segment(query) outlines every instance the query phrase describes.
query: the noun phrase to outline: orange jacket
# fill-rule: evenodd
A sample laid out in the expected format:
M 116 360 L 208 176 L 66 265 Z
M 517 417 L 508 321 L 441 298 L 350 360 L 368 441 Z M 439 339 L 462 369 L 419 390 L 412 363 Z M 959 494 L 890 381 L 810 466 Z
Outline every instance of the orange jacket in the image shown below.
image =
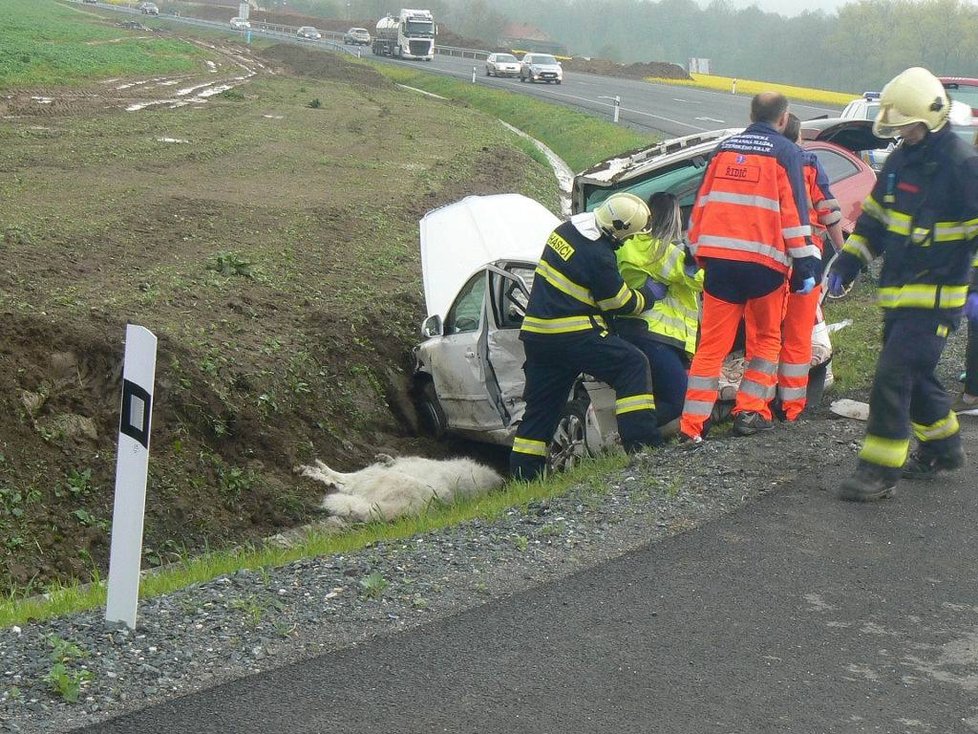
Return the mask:
M 815 274 L 821 249 L 813 244 L 801 150 L 767 123 L 754 123 L 743 132 L 721 143 L 710 163 L 694 204 L 689 232 L 690 247 L 697 259 L 712 258 L 755 263 L 785 274 L 793 267 Z
M 840 204 L 831 193 L 828 177 L 813 151 L 802 150 L 806 188 L 809 201 L 809 218 L 817 244 L 822 238 L 821 236 L 829 226 L 840 221 L 842 217 Z

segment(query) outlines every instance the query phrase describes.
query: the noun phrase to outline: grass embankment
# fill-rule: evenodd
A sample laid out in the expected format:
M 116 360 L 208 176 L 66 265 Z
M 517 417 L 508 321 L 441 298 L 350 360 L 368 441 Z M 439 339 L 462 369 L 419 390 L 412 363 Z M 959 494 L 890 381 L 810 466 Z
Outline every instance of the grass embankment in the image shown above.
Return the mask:
M 815 102 L 843 106 L 860 95 L 851 93 L 809 88 L 777 83 L 704 74 L 692 73 L 692 80 L 682 80 L 662 78 L 648 78 L 655 83 L 701 88 L 727 92 L 734 90 L 739 94 L 752 96 L 765 91 L 777 91 L 785 95 L 789 100 Z
M 7 361 L 0 397 L 0 569 L 6 569 L 0 626 L 101 605 L 105 588 L 64 579 L 31 582 L 31 572 L 64 566 L 80 581 L 102 577 L 110 517 L 118 386 L 111 378 L 125 321 L 145 324 L 161 337 L 145 542 L 147 562 L 178 561 L 147 578 L 141 593 L 152 596 L 242 568 L 261 568 L 304 556 L 340 552 L 500 512 L 583 484 L 601 492 L 603 475 L 621 466 L 622 458 L 608 458 L 546 484 L 512 485 L 488 498 L 452 505 L 390 525 L 371 525 L 341 536 L 316 535 L 289 551 L 262 547 L 257 538 L 310 517 L 320 490 L 297 483 L 290 467 L 314 457 L 348 464 L 370 454 L 377 432 L 391 429 L 386 369 L 396 372 L 415 336 L 420 313 L 416 218 L 426 210 L 473 193 L 517 190 L 556 207 L 556 188 L 549 171 L 522 153 L 523 142 L 490 119 L 502 118 L 540 138 L 578 168 L 645 141 L 638 135 L 570 110 L 411 71 L 397 80 L 467 102 L 492 117 L 362 78 L 354 85 L 328 78 L 262 78 L 193 110 L 152 109 L 133 114 L 100 107 L 97 113 L 14 120 L 0 130 L 0 166 L 10 174 L 0 181 L 6 276 L 0 281 Z M 68 414 L 94 416 L 99 438 L 71 435 L 53 419 Z M 62 52 L 69 56 L 91 38 L 76 27 Z M 199 553 L 207 546 L 241 546 L 247 550 Z M 28 23 L 36 10 L 49 6 L 24 3 Z M 25 600 L 24 595 L 47 590 L 48 598 Z M 168 62 L 137 72 L 161 74 Z M 41 559 L 32 555 L 38 547 L 52 554 Z M 117 73 L 91 74 L 91 83 Z M 36 86 L 40 76 L 17 83 Z
M 166 74 L 190 71 L 198 64 L 203 52 L 192 44 L 179 40 L 137 36 L 106 25 L 101 26 L 79 21 L 87 16 L 81 6 L 69 6 L 47 0 L 5 0 L 0 7 L 0 89 L 89 84 L 93 79 L 144 74 Z

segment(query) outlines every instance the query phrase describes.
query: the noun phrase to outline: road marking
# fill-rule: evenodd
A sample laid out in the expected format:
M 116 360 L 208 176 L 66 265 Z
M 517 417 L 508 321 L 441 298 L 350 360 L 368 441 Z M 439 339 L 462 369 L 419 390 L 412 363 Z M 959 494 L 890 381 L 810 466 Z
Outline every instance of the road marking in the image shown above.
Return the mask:
M 638 115 L 668 122 L 677 125 L 690 128 L 697 131 L 704 131 L 710 129 L 690 124 L 685 122 L 654 114 L 621 106 L 620 113 L 627 112 L 634 115 Z M 566 98 L 603 106 L 613 108 L 615 104 L 602 102 L 589 98 L 571 94 L 553 92 L 549 92 L 549 95 Z
M 702 104 L 702 102 L 697 100 L 690 100 L 679 98 L 673 98 L 673 101 L 679 102 L 687 104 Z
M 696 120 L 701 121 L 708 122 L 712 122 L 720 124 L 725 124 L 725 121 L 718 119 L 705 116 L 695 118 Z

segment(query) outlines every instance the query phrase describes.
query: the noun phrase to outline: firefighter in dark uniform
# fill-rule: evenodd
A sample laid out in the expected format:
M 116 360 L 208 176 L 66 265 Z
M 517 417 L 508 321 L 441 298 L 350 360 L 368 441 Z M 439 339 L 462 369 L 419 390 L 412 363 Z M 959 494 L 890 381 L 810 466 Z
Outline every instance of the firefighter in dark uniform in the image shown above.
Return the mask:
M 639 315 L 665 294 L 666 287 L 650 279 L 638 290 L 629 289 L 619 273 L 614 251 L 628 237 L 646 229 L 651 216 L 647 204 L 637 196 L 619 192 L 601 203 L 593 213 L 582 213 L 559 225 L 549 236 L 537 268 L 520 335 L 525 351 L 525 411 L 516 433 L 510 460 L 512 476 L 529 480 L 538 477 L 545 469 L 549 444 L 576 378 L 583 372 L 607 383 L 616 390 L 616 414 L 621 441 L 628 452 L 663 442 L 658 430 L 648 360 L 640 350 L 608 330 L 611 315 Z
M 954 133 L 948 123 L 950 102 L 940 81 L 924 68 L 914 67 L 899 74 L 883 89 L 873 131 L 880 137 L 901 137 L 902 143 L 891 153 L 871 195 L 863 203 L 861 216 L 828 275 L 829 292 L 839 293 L 854 280 L 861 267 L 882 255 L 883 261 L 879 282 L 879 300 L 884 312 L 883 342 L 870 397 L 870 417 L 855 474 L 839 486 L 839 498 L 855 501 L 872 501 L 892 495 L 899 478 L 927 479 L 942 471 L 959 469 L 965 462 L 956 415 L 950 408 L 950 398 L 934 373 L 950 331 L 957 327 L 968 295 L 969 275 L 978 235 L 978 152 Z M 910 453 L 911 430 L 918 443 Z

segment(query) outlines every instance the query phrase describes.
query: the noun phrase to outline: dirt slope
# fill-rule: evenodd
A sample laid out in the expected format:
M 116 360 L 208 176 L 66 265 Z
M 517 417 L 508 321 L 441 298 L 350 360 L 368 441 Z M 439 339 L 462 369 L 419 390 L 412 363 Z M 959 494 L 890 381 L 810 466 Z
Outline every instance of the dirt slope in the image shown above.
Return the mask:
M 293 474 L 293 466 L 317 457 L 342 470 L 362 466 L 377 453 L 449 452 L 458 447 L 433 447 L 414 438 L 404 385 L 423 310 L 417 248 L 417 220 L 426 210 L 471 194 L 520 191 L 556 206 L 556 189 L 549 171 L 512 146 L 513 137 L 493 120 L 399 90 L 365 66 L 291 46 L 272 48 L 256 59 L 246 48 L 226 46 L 213 50 L 218 63 L 192 78 L 113 80 L 82 90 L 18 90 L 1 105 L 0 156 L 4 269 L 0 270 L 0 584 L 35 591 L 46 582 L 106 573 L 124 330 L 127 321 L 146 325 L 160 338 L 145 540 L 147 566 L 197 551 L 260 539 L 314 517 L 322 488 Z M 179 91 L 220 80 L 234 86 L 203 98 Z

